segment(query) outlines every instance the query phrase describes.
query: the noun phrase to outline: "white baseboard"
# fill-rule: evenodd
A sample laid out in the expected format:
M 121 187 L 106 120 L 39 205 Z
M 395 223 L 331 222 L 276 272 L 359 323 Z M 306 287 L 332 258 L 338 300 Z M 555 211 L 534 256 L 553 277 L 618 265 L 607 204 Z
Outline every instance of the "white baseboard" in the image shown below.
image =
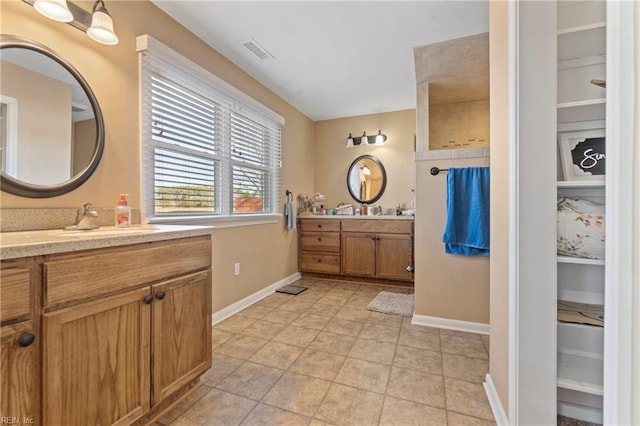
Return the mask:
M 558 414 L 567 417 L 597 424 L 603 424 L 603 413 L 601 409 L 579 405 L 561 401 L 558 401 L 557 406 Z
M 483 384 L 489 403 L 497 425 L 500 426 L 509 426 L 508 418 L 500 400 L 491 377 L 490 374 L 486 374 L 485 378 L 485 382 Z
M 459 331 L 479 334 L 490 335 L 490 329 L 489 324 L 479 323 L 436 317 L 414 314 L 412 318 L 411 324 Z
M 214 325 L 224 320 L 275 292 L 279 288 L 285 285 L 291 284 L 301 278 L 300 272 L 296 272 L 240 300 L 212 314 L 212 324 Z

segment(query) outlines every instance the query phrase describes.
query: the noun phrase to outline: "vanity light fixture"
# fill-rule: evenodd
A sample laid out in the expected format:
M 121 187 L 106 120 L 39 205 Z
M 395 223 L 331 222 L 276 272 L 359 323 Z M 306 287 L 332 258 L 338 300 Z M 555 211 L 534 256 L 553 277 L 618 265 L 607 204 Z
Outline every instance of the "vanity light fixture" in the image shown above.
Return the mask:
M 66 0 L 35 0 L 33 3 L 33 7 L 41 14 L 46 17 L 55 21 L 67 23 L 73 21 L 74 17 L 68 7 Z
M 113 45 L 117 44 L 119 40 L 114 31 L 113 24 L 113 20 L 106 8 L 103 0 L 98 0 L 94 3 L 92 13 L 88 12 L 70 1 L 62 0 L 22 0 L 26 3 L 30 4 L 41 14 L 53 20 L 66 23 L 86 33 L 93 40 L 99 43 L 107 45 Z
M 361 137 L 353 137 L 351 132 L 347 139 L 346 148 L 352 148 L 356 146 L 369 145 L 373 145 L 380 146 L 384 144 L 387 140 L 387 136 L 381 133 L 379 129 L 377 136 L 368 137 L 365 130 Z

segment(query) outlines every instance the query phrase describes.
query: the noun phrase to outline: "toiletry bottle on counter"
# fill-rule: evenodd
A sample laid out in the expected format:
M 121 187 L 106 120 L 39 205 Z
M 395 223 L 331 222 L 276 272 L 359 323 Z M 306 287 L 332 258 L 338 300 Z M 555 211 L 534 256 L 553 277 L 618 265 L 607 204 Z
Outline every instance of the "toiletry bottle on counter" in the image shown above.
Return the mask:
M 398 202 L 396 210 L 396 215 L 398 216 L 402 215 L 402 211 L 400 203 Z
M 128 194 L 121 194 L 119 202 L 117 208 L 116 207 L 115 222 L 116 226 L 121 227 L 131 226 L 131 209 L 129 205 L 127 200 Z

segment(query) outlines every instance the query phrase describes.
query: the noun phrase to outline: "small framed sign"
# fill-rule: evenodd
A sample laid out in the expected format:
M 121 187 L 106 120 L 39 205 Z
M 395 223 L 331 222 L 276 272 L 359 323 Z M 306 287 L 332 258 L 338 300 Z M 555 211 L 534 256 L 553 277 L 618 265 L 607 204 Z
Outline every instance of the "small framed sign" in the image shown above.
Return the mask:
M 605 143 L 605 129 L 595 129 L 567 132 L 563 132 L 559 134 L 559 148 L 562 167 L 565 180 L 604 180 L 606 160 Z

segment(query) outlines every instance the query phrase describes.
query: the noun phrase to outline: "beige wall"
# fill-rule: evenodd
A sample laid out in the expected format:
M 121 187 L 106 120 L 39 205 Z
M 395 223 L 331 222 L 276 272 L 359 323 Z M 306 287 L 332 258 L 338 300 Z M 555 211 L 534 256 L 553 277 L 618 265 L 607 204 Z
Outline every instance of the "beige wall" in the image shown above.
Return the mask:
M 507 2 L 490 2 L 490 65 L 491 69 L 490 92 L 491 107 L 490 111 L 491 163 L 491 237 L 490 278 L 491 285 L 490 296 L 491 343 L 490 348 L 490 374 L 503 407 L 508 415 L 509 399 L 508 385 L 509 381 L 509 258 L 509 207 L 510 203 L 509 182 L 510 149 L 509 142 L 509 100 L 508 39 Z
M 384 166 L 387 174 L 387 185 L 383 196 L 375 204 L 394 211 L 398 201 L 405 207 L 410 207 L 414 188 L 413 177 L 413 157 L 416 120 L 414 109 L 315 122 L 315 190 L 324 194 L 327 198 L 328 207 L 334 207 L 338 202 L 356 203 L 350 195 L 347 188 L 347 172 L 352 162 L 361 155 L 368 154 L 378 157 Z M 387 142 L 382 146 L 357 146 L 353 148 L 345 148 L 348 133 L 359 137 L 364 130 L 369 135 L 376 135 L 379 129 L 388 136 Z
M 132 207 L 141 206 L 139 153 L 138 57 L 135 47 L 135 36 L 149 34 L 204 67 L 281 115 L 287 120 L 283 131 L 282 186 L 297 193 L 314 191 L 314 131 L 313 122 L 174 21 L 148 1 L 112 1 L 107 4 L 121 42 L 115 47 L 104 46 L 91 41 L 85 34 L 69 26 L 46 19 L 25 2 L 1 1 L 0 6 L 0 23 L 3 33 L 15 34 L 44 43 L 73 64 L 84 77 L 95 93 L 105 118 L 106 142 L 103 158 L 94 175 L 82 186 L 68 194 L 48 199 L 28 199 L 2 192 L 0 201 L 3 208 L 76 207 L 91 200 L 96 207 L 111 207 L 116 204 L 120 193 L 129 193 Z M 284 220 L 274 224 L 219 230 L 214 233 L 214 272 L 213 305 L 215 311 L 297 271 L 296 242 L 295 233 L 285 231 Z M 241 262 L 241 275 L 233 277 L 234 262 Z M 92 6 L 92 2 L 83 1 L 78 4 L 89 11 Z
M 16 65 L 3 60 L 0 84 L 2 94 L 17 99 L 17 127 L 18 141 L 16 173 L 11 175 L 32 184 L 45 185 L 64 182 L 70 179 L 71 165 L 72 118 L 71 114 L 72 88 L 69 84 Z M 50 166 L 55 163 L 57 167 Z
M 416 197 L 417 198 L 415 228 L 415 314 L 479 323 L 489 324 L 489 258 L 485 256 L 461 256 L 446 254 L 442 241 L 446 216 L 446 171 L 434 177 L 429 172 L 431 167 L 447 168 L 452 167 L 483 166 L 488 165 L 488 158 L 475 158 L 471 159 L 416 161 Z
M 429 150 L 485 147 L 489 147 L 489 99 L 478 101 L 429 105 Z
M 94 154 L 96 143 L 96 119 L 89 119 L 86 120 L 75 122 L 73 128 L 73 150 L 72 173 L 75 175 L 84 169 L 90 162 Z

